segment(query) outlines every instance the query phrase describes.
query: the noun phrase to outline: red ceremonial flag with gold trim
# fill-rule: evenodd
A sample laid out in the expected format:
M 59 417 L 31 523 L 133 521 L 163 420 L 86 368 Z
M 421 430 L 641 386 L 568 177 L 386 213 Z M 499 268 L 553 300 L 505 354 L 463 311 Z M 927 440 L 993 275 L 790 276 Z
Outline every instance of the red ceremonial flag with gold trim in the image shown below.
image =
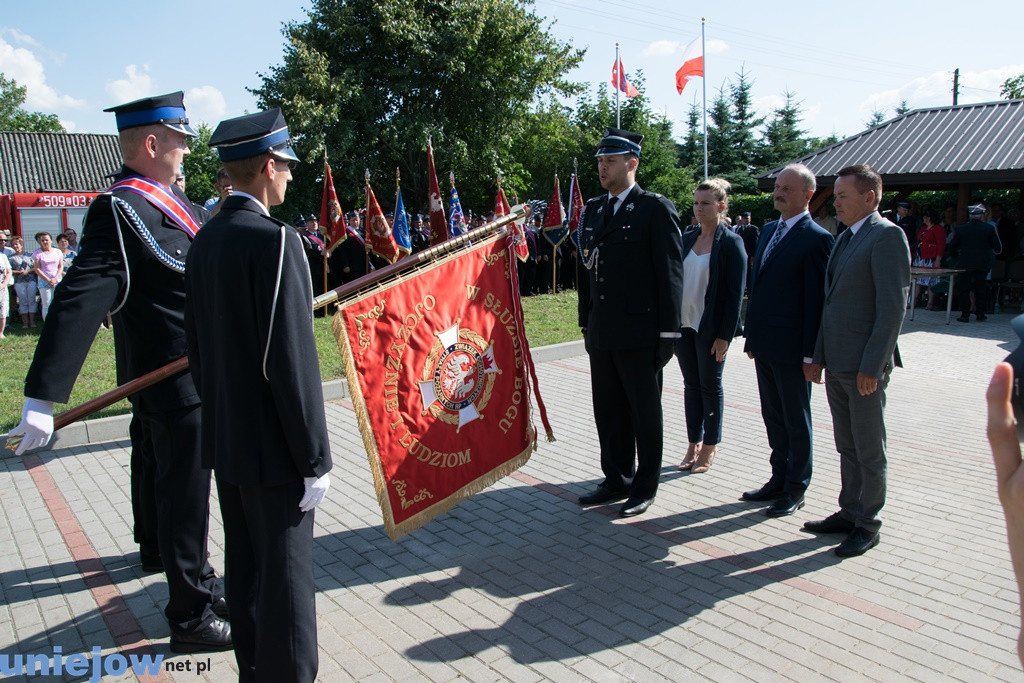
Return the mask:
M 536 447 L 536 429 L 532 421 L 530 382 L 536 395 L 536 380 L 523 326 L 516 274 L 506 237 L 498 235 L 427 264 L 393 282 L 341 304 L 334 327 L 388 534 L 393 540 L 412 531 L 525 464 Z M 542 419 L 547 424 L 542 401 L 536 396 Z
M 367 201 L 366 224 L 366 233 L 365 242 L 367 249 L 385 259 L 390 263 L 394 263 L 401 255 L 390 226 L 375 196 L 371 185 L 367 179 L 366 186 Z
M 446 220 L 434 163 L 432 147 L 432 143 L 429 139 L 427 152 L 428 160 L 429 209 L 430 243 L 432 247 L 447 240 L 449 236 L 448 227 Z
M 517 258 L 521 261 L 526 262 L 529 257 L 529 245 L 527 244 L 523 226 L 516 222 L 511 222 L 508 227 L 513 239 L 513 250 Z M 511 208 L 505 195 L 503 189 L 499 183 L 498 192 L 495 199 L 495 204 L 494 211 L 495 217 L 499 217 L 511 214 Z
M 319 218 L 319 226 L 327 241 L 329 253 L 346 239 L 348 233 L 341 207 L 336 194 L 330 166 L 325 159 L 324 166 L 324 187 L 322 197 L 322 201 Z

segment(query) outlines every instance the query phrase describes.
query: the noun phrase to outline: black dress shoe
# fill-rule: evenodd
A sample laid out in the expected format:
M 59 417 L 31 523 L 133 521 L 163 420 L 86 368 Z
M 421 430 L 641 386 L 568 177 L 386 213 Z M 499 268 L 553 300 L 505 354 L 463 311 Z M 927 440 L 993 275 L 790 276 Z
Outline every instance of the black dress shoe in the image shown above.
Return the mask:
M 773 501 L 785 495 L 783 489 L 770 483 L 767 483 L 758 489 L 744 492 L 741 496 L 743 500 L 756 502 Z
M 230 621 L 228 605 L 226 598 L 222 597 L 212 603 L 211 610 L 218 618 L 226 622 Z
M 880 534 L 877 532 L 871 532 L 861 527 L 854 529 L 840 545 L 836 547 L 834 551 L 837 556 L 842 557 L 852 557 L 861 555 L 878 544 L 880 540 Z
M 765 514 L 769 517 L 776 518 L 790 515 L 795 513 L 805 505 L 804 496 L 794 497 L 788 493 L 777 500 L 771 505 L 765 509 Z
M 161 558 L 159 554 L 152 555 L 140 553 L 141 566 L 143 571 L 149 573 L 164 572 L 164 566 Z
M 987 320 L 987 315 L 983 314 L 976 314 L 976 319 L 978 322 L 982 322 Z
M 621 508 L 619 513 L 621 517 L 630 517 L 639 515 L 648 510 L 654 500 L 654 497 L 648 498 L 630 497 L 625 502 Z
M 627 498 L 628 493 L 625 489 L 613 490 L 600 484 L 593 492 L 578 497 L 580 506 L 596 505 Z
M 170 648 L 173 652 L 180 653 L 215 652 L 230 650 L 233 646 L 231 635 L 231 627 L 229 623 L 220 619 L 215 619 L 204 627 L 191 631 L 172 631 L 170 639 Z
M 956 319 L 958 322 L 962 322 L 965 323 L 970 322 L 970 318 L 969 315 L 962 315 Z
M 804 522 L 803 529 L 815 533 L 851 533 L 854 529 L 854 524 L 841 516 L 840 513 L 834 513 L 823 520 Z

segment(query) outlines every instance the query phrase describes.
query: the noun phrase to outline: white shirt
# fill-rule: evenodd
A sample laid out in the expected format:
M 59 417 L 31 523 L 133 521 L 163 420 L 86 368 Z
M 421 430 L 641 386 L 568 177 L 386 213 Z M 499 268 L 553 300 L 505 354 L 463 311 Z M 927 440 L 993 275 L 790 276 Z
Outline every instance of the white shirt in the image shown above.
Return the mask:
M 617 198 L 617 200 L 613 208 L 613 215 L 617 212 L 624 202 L 626 198 L 633 189 L 636 183 L 634 183 L 621 193 L 617 195 L 611 195 L 611 193 L 608 194 L 608 201 L 610 201 L 613 196 Z
M 265 206 L 261 203 L 259 199 L 249 194 L 242 191 L 235 189 L 232 194 L 250 199 L 257 204 L 265 215 L 270 216 L 269 212 Z
M 681 314 L 681 327 L 697 330 L 704 312 L 705 304 L 705 296 L 709 282 L 710 272 L 710 251 L 700 256 L 691 250 L 683 261 L 683 292 Z

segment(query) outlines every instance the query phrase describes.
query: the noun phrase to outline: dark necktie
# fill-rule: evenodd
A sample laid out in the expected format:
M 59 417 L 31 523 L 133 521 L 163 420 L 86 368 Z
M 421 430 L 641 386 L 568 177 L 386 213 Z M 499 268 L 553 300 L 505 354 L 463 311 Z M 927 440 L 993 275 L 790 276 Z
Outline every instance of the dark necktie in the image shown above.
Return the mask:
M 840 237 L 835 246 L 829 263 L 828 272 L 830 279 L 834 274 L 837 264 L 842 253 L 854 236 L 851 230 L 847 229 Z
M 611 222 L 612 218 L 614 215 L 614 209 L 619 197 L 613 196 L 608 200 L 604 218 L 604 226 L 607 227 Z
M 786 227 L 786 223 L 780 220 L 776 229 L 764 252 L 761 263 L 762 269 L 769 256 L 781 240 Z

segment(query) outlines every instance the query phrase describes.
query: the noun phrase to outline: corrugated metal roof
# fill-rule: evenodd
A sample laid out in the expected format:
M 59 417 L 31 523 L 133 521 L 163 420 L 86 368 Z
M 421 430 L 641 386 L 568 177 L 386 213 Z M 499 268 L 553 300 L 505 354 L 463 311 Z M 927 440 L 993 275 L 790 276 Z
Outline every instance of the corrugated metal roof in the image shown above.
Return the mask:
M 122 159 L 117 135 L 64 133 L 0 132 L 0 193 L 28 193 L 46 190 L 103 191 L 110 183 L 110 179 L 104 177 L 121 167 Z
M 886 187 L 893 185 L 934 185 L 993 182 L 1024 182 L 1024 99 L 975 104 L 914 110 L 796 160 L 808 166 L 821 181 L 830 182 L 844 166 L 867 163 L 880 174 Z M 758 178 L 760 189 L 770 189 L 782 166 Z

